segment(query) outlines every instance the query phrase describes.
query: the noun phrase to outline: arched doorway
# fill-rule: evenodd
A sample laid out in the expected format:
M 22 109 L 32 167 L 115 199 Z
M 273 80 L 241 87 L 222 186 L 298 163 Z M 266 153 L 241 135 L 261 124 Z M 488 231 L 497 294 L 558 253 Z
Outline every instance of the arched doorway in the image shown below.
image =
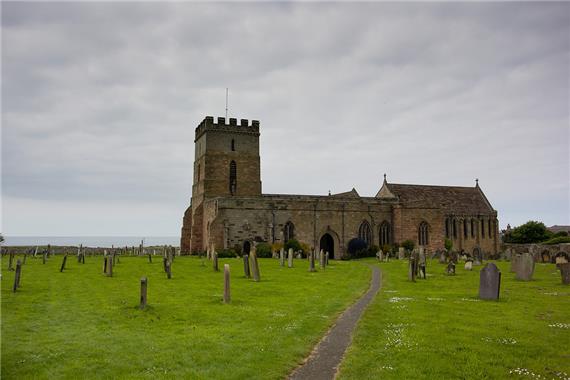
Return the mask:
M 246 255 L 249 255 L 250 254 L 251 244 L 248 240 L 244 241 L 243 246 L 242 255 L 248 254 Z
M 332 236 L 328 233 L 326 233 L 321 237 L 320 242 L 320 249 L 324 252 L 329 252 L 329 259 L 334 259 L 335 256 L 334 251 L 334 240 Z

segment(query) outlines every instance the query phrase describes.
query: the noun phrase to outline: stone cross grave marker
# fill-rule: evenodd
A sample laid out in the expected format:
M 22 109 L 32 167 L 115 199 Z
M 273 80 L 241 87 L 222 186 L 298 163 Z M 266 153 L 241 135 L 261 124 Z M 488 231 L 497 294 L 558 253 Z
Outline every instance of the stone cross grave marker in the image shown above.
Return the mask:
M 251 276 L 250 271 L 249 258 L 250 257 L 246 254 L 243 255 L 244 274 L 244 275 L 246 278 L 250 278 Z
M 534 272 L 535 262 L 532 254 L 527 252 L 522 255 L 517 266 L 516 277 L 518 280 L 527 281 L 531 281 Z
M 22 264 L 20 260 L 17 260 L 15 272 L 14 283 L 13 288 L 13 292 L 16 292 L 17 288 L 19 288 L 20 287 L 21 271 Z
M 490 300 L 499 300 L 500 287 L 501 273 L 497 267 L 494 263 L 487 263 L 480 273 L 479 299 Z
M 230 268 L 229 264 L 224 264 L 224 303 L 230 303 L 231 299 L 230 288 Z
M 60 270 L 60 272 L 63 272 L 65 268 L 67 258 L 67 254 L 65 254 L 63 258 L 62 264 Z
M 562 263 L 557 267 L 559 267 L 561 274 L 562 284 L 567 285 L 569 285 L 570 283 L 570 263 Z
M 141 288 L 140 293 L 140 309 L 144 309 L 146 307 L 147 303 L 147 288 L 148 282 L 147 277 L 142 277 L 140 281 Z

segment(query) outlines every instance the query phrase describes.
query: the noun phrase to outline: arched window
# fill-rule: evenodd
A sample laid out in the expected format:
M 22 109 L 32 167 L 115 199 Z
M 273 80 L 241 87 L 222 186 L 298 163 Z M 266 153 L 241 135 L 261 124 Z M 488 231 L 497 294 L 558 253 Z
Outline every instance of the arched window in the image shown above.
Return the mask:
M 448 218 L 446 218 L 445 223 L 445 236 L 446 238 L 450 238 L 450 219 Z
M 453 239 L 457 239 L 457 223 L 456 219 L 453 219 L 452 224 Z
M 289 221 L 285 224 L 284 229 L 284 243 L 294 238 L 294 226 L 292 222 Z
M 476 233 L 476 229 L 474 219 L 471 219 L 471 237 L 474 238 L 475 238 Z
M 231 141 L 231 151 L 235 151 L 235 141 L 233 138 Z
M 468 231 L 467 222 L 464 218 L 463 223 L 463 228 L 464 238 L 467 239 L 468 237 Z
M 485 227 L 484 220 L 482 219 L 480 220 L 481 226 L 481 238 L 485 238 Z
M 391 238 L 390 229 L 391 231 L 390 225 L 387 221 L 383 221 L 380 227 L 380 237 L 379 241 L 381 246 L 387 245 L 391 243 Z
M 429 241 L 429 227 L 427 223 L 425 222 L 421 222 L 418 229 L 418 241 L 420 246 L 424 246 L 428 245 Z
M 237 186 L 237 167 L 236 162 L 232 160 L 230 164 L 229 183 L 229 188 L 231 196 L 236 194 Z
M 367 243 L 367 245 L 370 245 L 371 241 L 371 231 L 370 224 L 366 220 L 361 223 L 361 224 L 359 228 L 358 236 L 359 238 Z

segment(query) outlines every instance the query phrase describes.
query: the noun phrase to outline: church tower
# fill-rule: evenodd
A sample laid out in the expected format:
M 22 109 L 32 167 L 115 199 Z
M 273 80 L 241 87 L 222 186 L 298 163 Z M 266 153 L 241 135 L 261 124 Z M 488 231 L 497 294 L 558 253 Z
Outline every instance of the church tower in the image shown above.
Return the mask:
M 238 197 L 260 196 L 261 190 L 259 144 L 259 121 L 253 119 L 250 124 L 247 119 L 241 119 L 239 125 L 236 118 L 229 118 L 229 125 L 224 117 L 219 117 L 215 123 L 213 116 L 207 116 L 198 126 L 195 131 L 195 155 L 191 204 L 184 214 L 181 242 L 181 252 L 201 251 L 206 250 L 205 233 L 203 219 L 203 205 L 206 200 L 217 197 Z

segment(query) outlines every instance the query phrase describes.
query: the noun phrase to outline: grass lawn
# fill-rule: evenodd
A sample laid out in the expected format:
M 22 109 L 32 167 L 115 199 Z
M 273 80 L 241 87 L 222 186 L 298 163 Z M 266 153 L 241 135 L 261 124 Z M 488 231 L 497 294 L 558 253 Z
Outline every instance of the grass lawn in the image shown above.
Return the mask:
M 323 272 L 309 273 L 307 260 L 295 260 L 295 268 L 280 267 L 276 259 L 260 259 L 261 282 L 257 283 L 243 277 L 243 265 L 241 259 L 220 259 L 220 267 L 229 262 L 232 274 L 231 282 L 232 302 L 228 305 L 222 303 L 223 273 L 213 271 L 208 261 L 189 257 L 177 257 L 172 268 L 173 278 L 167 281 L 160 256 L 156 256 L 151 265 L 146 257 L 123 257 L 114 268 L 114 278 L 102 275 L 103 257 L 86 257 L 86 264 L 78 264 L 75 256 L 69 256 L 64 274 L 59 272 L 63 256 L 56 256 L 43 265 L 41 258 L 28 258 L 22 269 L 22 285 L 16 294 L 11 292 L 15 272 L 7 271 L 8 257 L 2 257 L 1 302 L 2 321 L 1 332 L 1 379 L 50 378 L 144 378 L 275 379 L 284 378 L 308 353 L 340 313 L 368 288 L 371 270 L 361 262 L 334 262 Z M 148 310 L 138 310 L 141 276 L 148 276 Z
M 380 263 L 383 274 L 383 287 L 360 321 L 353 343 L 341 368 L 340 379 L 442 379 L 525 378 L 570 379 L 570 287 L 562 285 L 560 273 L 553 264 L 536 264 L 533 282 L 522 282 L 514 279 L 514 273 L 510 273 L 510 263 L 496 262 L 502 272 L 500 301 L 478 301 L 479 270 L 483 267 L 475 267 L 472 272 L 465 271 L 462 264 L 457 265 L 456 276 L 444 275 L 445 266 L 434 261 L 428 262 L 428 280 L 407 281 L 407 262 Z

